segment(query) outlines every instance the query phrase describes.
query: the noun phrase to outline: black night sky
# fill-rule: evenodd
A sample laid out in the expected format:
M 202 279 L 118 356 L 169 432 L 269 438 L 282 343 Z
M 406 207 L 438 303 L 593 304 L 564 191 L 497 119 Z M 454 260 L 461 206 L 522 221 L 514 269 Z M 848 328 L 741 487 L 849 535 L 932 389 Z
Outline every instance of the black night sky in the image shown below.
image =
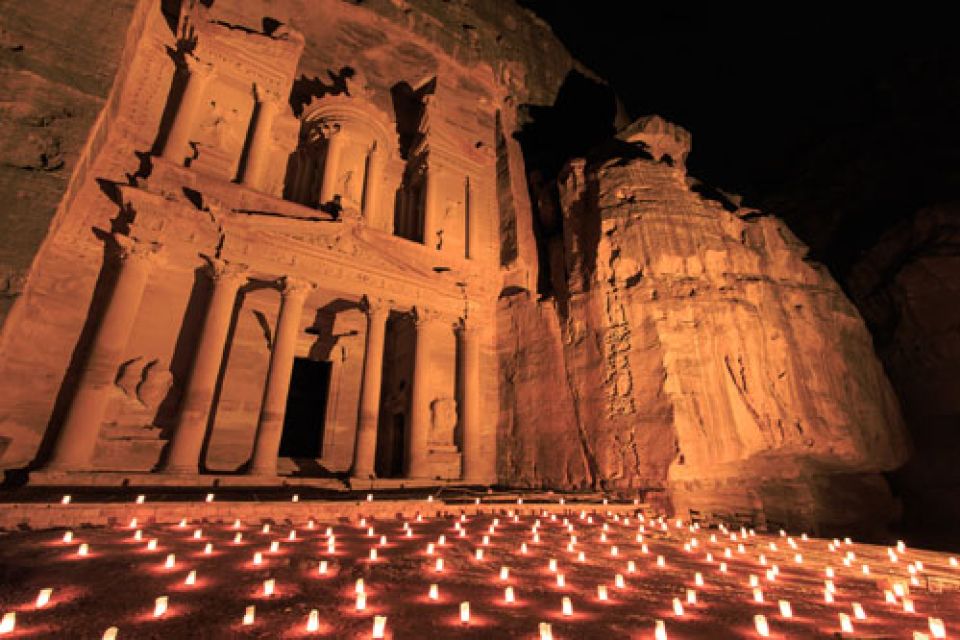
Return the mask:
M 521 0 L 547 22 L 576 58 L 609 82 L 632 118 L 654 112 L 689 129 L 695 137 L 688 172 L 714 186 L 743 195 L 746 203 L 782 215 L 841 280 L 853 261 L 894 223 L 920 207 L 952 199 L 960 183 L 960 75 L 960 48 L 947 16 L 878 8 L 844 14 L 800 4 L 769 3 L 760 11 L 717 2 L 708 8 L 606 0 L 567 2 L 554 0 Z

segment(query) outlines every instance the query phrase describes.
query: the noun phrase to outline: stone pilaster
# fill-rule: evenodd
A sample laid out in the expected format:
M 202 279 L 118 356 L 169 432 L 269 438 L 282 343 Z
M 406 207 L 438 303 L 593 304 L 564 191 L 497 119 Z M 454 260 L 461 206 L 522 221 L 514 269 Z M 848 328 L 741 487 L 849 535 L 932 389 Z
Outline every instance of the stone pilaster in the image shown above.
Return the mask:
M 386 326 L 390 311 L 389 305 L 383 301 L 365 298 L 364 307 L 367 317 L 366 349 L 364 355 L 363 371 L 352 476 L 356 478 L 368 478 L 374 474 L 380 401 Z
M 430 352 L 429 337 L 431 332 L 442 319 L 436 312 L 419 307 L 414 310 L 416 330 L 416 339 L 413 376 L 410 393 L 410 435 L 406 450 L 406 475 L 410 478 L 428 478 L 430 474 L 428 441 L 430 433 L 431 411 L 430 409 L 432 382 L 428 356 Z
M 272 142 L 272 132 L 274 121 L 280 110 L 281 103 L 278 95 L 255 84 L 254 88 L 257 104 L 256 114 L 251 135 L 242 182 L 247 186 L 256 190 L 264 190 L 263 180 L 265 173 L 270 161 Z
M 282 297 L 259 417 L 250 470 L 251 475 L 276 476 L 277 459 L 282 432 L 286 405 L 303 307 L 307 296 L 316 286 L 304 280 L 285 276 L 279 280 Z
M 191 55 L 187 55 L 185 59 L 186 71 L 188 75 L 187 81 L 170 130 L 165 141 L 162 156 L 169 161 L 179 164 L 183 164 L 184 160 L 192 154 L 189 145 L 189 138 L 201 107 L 203 99 L 209 85 L 215 74 L 213 65 L 203 62 Z
M 340 157 L 346 141 L 346 134 L 336 125 L 330 125 L 327 129 L 327 147 L 323 165 L 322 181 L 320 187 L 319 203 L 324 204 L 331 201 L 336 193 L 336 184 L 339 173 Z
M 199 469 L 199 458 L 209 419 L 218 376 L 220 370 L 238 290 L 245 281 L 246 267 L 210 257 L 206 270 L 213 283 L 213 289 L 190 371 L 164 470 L 173 473 L 185 473 L 196 474 Z
M 143 243 L 124 235 L 114 234 L 113 238 L 119 251 L 119 273 L 104 314 L 93 338 L 89 353 L 80 372 L 75 392 L 46 466 L 49 470 L 86 470 L 90 467 L 109 396 L 136 318 L 151 269 L 158 260 L 159 244 Z
M 459 328 L 458 335 L 460 346 L 460 375 L 462 386 L 461 410 L 463 479 L 468 482 L 488 483 L 493 481 L 488 470 L 491 466 L 484 458 L 480 412 L 480 331 L 474 319 L 467 319 Z

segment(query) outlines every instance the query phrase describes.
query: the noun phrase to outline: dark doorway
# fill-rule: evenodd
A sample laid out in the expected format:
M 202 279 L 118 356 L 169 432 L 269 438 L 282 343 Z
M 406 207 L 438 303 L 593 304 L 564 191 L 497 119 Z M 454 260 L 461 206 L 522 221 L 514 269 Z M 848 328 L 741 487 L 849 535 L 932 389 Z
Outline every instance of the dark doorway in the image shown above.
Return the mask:
M 299 357 L 295 359 L 286 406 L 286 410 L 279 453 L 279 457 L 302 458 L 320 458 L 322 444 L 331 367 L 331 362 L 311 360 Z

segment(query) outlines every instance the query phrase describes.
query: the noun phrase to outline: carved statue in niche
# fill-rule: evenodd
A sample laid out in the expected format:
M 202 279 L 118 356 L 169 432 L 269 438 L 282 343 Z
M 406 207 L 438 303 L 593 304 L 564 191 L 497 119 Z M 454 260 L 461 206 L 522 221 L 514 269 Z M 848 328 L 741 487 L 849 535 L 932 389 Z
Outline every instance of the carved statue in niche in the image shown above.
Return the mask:
M 431 445 L 448 447 L 454 445 L 454 432 L 457 422 L 457 402 L 452 398 L 444 396 L 435 399 L 430 403 L 431 413 L 431 424 L 430 441 Z

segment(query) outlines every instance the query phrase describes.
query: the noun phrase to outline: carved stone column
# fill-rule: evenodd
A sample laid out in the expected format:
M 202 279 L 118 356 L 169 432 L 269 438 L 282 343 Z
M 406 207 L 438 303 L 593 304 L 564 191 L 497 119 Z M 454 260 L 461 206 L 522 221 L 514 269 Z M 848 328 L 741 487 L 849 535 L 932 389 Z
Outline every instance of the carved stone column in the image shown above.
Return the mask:
M 192 55 L 187 55 L 185 59 L 188 74 L 188 78 L 170 130 L 165 141 L 162 156 L 166 159 L 181 165 L 185 158 L 191 155 L 191 151 L 189 147 L 189 137 L 196 119 L 209 83 L 215 75 L 214 67 L 210 64 L 202 62 Z
M 352 475 L 356 478 L 369 478 L 374 473 L 381 393 L 384 347 L 386 326 L 390 311 L 389 305 L 382 301 L 365 298 L 365 309 L 367 316 L 367 330 L 357 428 Z
M 466 214 L 464 221 L 464 225 L 466 234 L 466 248 L 465 253 L 467 258 L 472 259 L 476 259 L 479 253 L 480 205 L 478 201 L 478 195 L 479 191 L 473 181 L 468 178 L 465 187 L 465 193 L 466 201 L 464 209 Z
M 244 283 L 246 267 L 210 257 L 207 271 L 213 282 L 213 289 L 195 353 L 170 446 L 169 454 L 164 468 L 166 472 L 197 474 L 199 469 L 199 458 L 210 415 L 217 380 L 222 363 L 227 337 L 239 287 Z
M 432 380 L 428 361 L 429 347 L 428 337 L 441 318 L 436 313 L 422 308 L 415 308 L 416 339 L 413 376 L 410 393 L 410 430 L 406 453 L 407 469 L 407 478 L 429 478 L 428 442 L 430 433 L 431 412 L 430 408 Z
M 120 268 L 116 283 L 80 374 L 75 392 L 46 467 L 51 470 L 86 470 L 90 467 L 109 396 L 138 312 L 151 267 L 158 261 L 159 245 L 139 242 L 127 236 L 114 234 L 114 239 L 119 249 Z
M 430 163 L 424 177 L 425 185 L 423 220 L 423 239 L 425 246 L 436 250 L 438 228 L 439 222 L 442 218 L 442 212 L 440 208 L 439 190 L 441 178 L 441 168 L 435 163 Z
M 324 204 L 332 200 L 336 192 L 336 183 L 339 172 L 340 157 L 346 141 L 346 134 L 335 125 L 329 127 L 327 131 L 327 147 L 323 167 L 322 181 L 320 187 L 319 203 Z
M 383 163 L 382 154 L 377 148 L 375 142 L 368 155 L 366 176 L 364 185 L 363 206 L 363 215 L 368 225 L 372 222 L 372 216 L 379 215 L 378 204 L 380 193 L 380 184 L 382 180 Z
M 489 466 L 483 458 L 480 410 L 480 331 L 473 320 L 463 322 L 458 333 L 461 353 L 460 362 L 460 374 L 462 385 L 462 395 L 461 418 L 463 449 L 462 453 L 463 479 L 468 482 L 485 483 L 491 481 L 487 470 Z
M 281 279 L 282 299 L 278 316 L 273 347 L 270 359 L 254 445 L 250 473 L 254 475 L 276 476 L 278 454 L 287 400 L 302 312 L 305 300 L 314 285 L 306 281 L 286 276 Z
M 243 178 L 243 184 L 253 189 L 260 190 L 264 188 L 263 177 L 270 160 L 272 130 L 275 118 L 280 109 L 280 103 L 279 96 L 255 84 L 255 92 L 257 103 L 257 114 L 254 122 Z

